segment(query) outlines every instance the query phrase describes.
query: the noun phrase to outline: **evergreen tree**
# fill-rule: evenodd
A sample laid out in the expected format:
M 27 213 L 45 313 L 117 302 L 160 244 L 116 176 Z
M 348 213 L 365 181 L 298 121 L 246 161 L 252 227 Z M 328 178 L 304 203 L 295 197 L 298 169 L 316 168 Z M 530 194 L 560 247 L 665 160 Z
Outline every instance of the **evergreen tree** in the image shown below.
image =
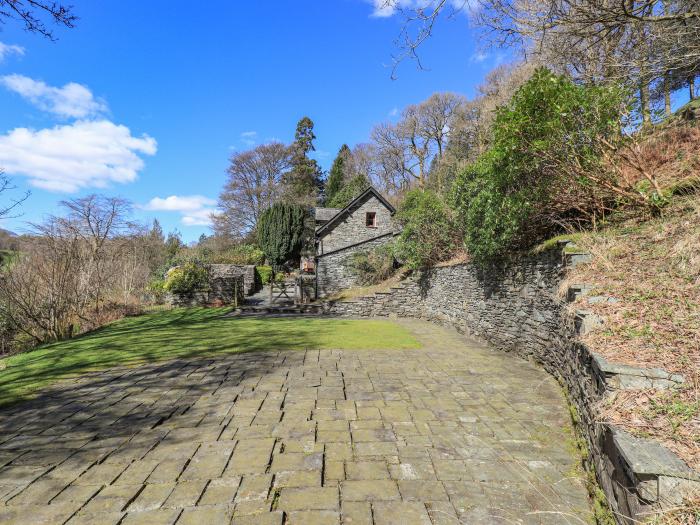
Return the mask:
M 304 117 L 298 122 L 295 136 L 295 140 L 291 147 L 292 152 L 291 165 L 291 170 L 285 175 L 284 180 L 286 188 L 286 200 L 295 203 L 307 205 L 314 205 L 323 186 L 322 177 L 323 173 L 317 162 L 308 156 L 310 152 L 315 151 L 313 142 L 316 137 L 313 131 L 314 123 L 310 118 Z
M 302 249 L 306 238 L 306 232 L 305 221 L 307 213 L 303 206 L 285 203 L 276 203 L 262 214 L 259 220 L 257 229 L 258 243 L 270 264 L 276 269 L 290 261 L 298 261 Z
M 345 143 L 340 149 L 337 156 L 332 165 L 325 187 L 325 198 L 327 205 L 334 200 L 334 198 L 345 185 L 345 173 L 347 160 L 350 153 L 350 149 Z
M 333 198 L 327 201 L 327 206 L 334 208 L 343 208 L 367 189 L 370 185 L 370 183 L 366 176 L 362 174 L 358 174 L 347 182 L 333 197 Z
M 173 261 L 178 253 L 184 246 L 181 236 L 180 232 L 176 229 L 169 233 L 165 242 L 166 254 L 168 261 Z
M 150 237 L 155 241 L 162 243 L 164 243 L 165 239 L 162 227 L 159 222 L 158 219 L 154 219 L 150 233 Z

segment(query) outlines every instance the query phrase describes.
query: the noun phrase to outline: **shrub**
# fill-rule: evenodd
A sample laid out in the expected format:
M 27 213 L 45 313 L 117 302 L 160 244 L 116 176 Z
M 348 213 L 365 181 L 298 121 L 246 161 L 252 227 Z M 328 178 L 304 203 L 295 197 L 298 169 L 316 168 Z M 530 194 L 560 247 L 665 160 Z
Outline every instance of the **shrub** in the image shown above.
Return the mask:
M 256 281 L 261 285 L 267 284 L 271 281 L 272 273 L 272 266 L 255 266 L 256 277 Z
M 219 253 L 215 253 L 209 256 L 209 261 L 213 263 L 224 264 L 249 265 L 259 265 L 264 264 L 265 256 L 262 250 L 253 244 L 240 244 L 225 250 Z
M 355 252 L 347 260 L 346 265 L 356 277 L 359 284 L 364 285 L 372 285 L 377 284 L 389 278 L 395 273 L 396 267 L 396 263 L 393 252 L 393 245 L 388 244 L 369 251 Z
M 482 259 L 499 255 L 510 249 L 530 245 L 550 235 L 568 221 L 588 220 L 607 205 L 612 195 L 621 195 L 618 184 L 606 163 L 607 147 L 621 139 L 619 124 L 623 107 L 621 90 L 608 86 L 580 86 L 563 76 L 558 76 L 541 67 L 526 84 L 520 87 L 507 106 L 498 109 L 493 128 L 492 146 L 476 162 L 461 171 L 453 184 L 452 199 L 465 235 L 465 244 L 471 256 Z
M 184 265 L 174 268 L 168 272 L 165 280 L 164 289 L 169 292 L 174 293 L 188 293 L 199 290 L 203 290 L 207 288 L 209 283 L 208 272 L 205 267 L 192 263 L 188 263 Z
M 396 214 L 396 218 L 403 228 L 395 244 L 395 254 L 397 259 L 411 269 L 423 268 L 448 259 L 454 254 L 460 243 L 460 236 L 455 226 L 451 209 L 432 191 L 415 189 L 408 192 L 405 199 Z
M 305 222 L 307 215 L 306 209 L 298 205 L 283 203 L 276 203 L 262 214 L 258 222 L 257 236 L 259 245 L 273 268 L 279 267 L 290 261 L 299 259 L 300 253 L 306 239 L 307 232 Z
M 473 258 L 482 260 L 499 254 L 515 244 L 523 226 L 531 215 L 533 210 L 533 202 L 538 198 L 535 194 L 526 190 L 513 191 L 509 193 L 505 193 L 491 174 L 500 170 L 499 161 L 495 152 L 491 151 L 484 155 L 474 164 L 463 171 L 456 180 L 453 187 L 453 202 L 464 233 L 464 243 L 469 253 Z
M 161 304 L 164 298 L 166 291 L 165 287 L 166 283 L 164 279 L 153 279 L 147 284 L 146 291 L 152 295 L 154 300 L 157 304 Z

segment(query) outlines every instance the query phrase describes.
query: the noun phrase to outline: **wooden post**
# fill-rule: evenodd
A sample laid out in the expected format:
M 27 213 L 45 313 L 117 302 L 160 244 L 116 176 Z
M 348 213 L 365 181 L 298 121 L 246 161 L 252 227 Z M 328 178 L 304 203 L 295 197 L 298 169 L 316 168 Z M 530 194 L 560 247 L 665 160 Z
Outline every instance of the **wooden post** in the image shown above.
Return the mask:
M 272 305 L 273 299 L 273 285 L 275 278 L 275 274 L 274 267 L 272 267 L 272 268 L 269 285 L 270 289 L 270 296 L 269 301 L 270 305 Z

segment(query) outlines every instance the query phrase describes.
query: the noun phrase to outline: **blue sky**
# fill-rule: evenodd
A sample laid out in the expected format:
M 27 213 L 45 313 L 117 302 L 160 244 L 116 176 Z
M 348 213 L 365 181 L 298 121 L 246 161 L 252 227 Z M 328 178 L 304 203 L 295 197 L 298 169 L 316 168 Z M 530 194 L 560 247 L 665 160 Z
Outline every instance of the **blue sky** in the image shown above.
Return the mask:
M 427 71 L 419 71 L 412 62 L 401 64 L 396 81 L 391 79 L 391 57 L 401 20 L 398 16 L 376 16 L 371 0 L 280 0 L 273 2 L 232 2 L 222 0 L 205 4 L 162 0 L 72 0 L 80 20 L 74 30 L 56 29 L 57 43 L 27 33 L 11 22 L 0 31 L 0 162 L 20 190 L 31 189 L 32 195 L 22 206 L 22 217 L 0 221 L 0 227 L 20 232 L 26 229 L 26 221 L 38 221 L 48 213 L 56 213 L 58 201 L 95 192 L 124 197 L 135 203 L 135 217 L 145 222 L 157 217 L 167 232 L 177 227 L 188 242 L 209 231 L 204 221 L 224 182 L 230 153 L 272 139 L 291 141 L 298 118 L 308 114 L 316 123 L 317 158 L 327 170 L 341 144 L 365 142 L 374 124 L 391 118 L 392 111 L 422 100 L 437 91 L 456 91 L 469 96 L 500 57 L 482 53 L 464 15 L 441 22 L 435 36 L 421 52 Z

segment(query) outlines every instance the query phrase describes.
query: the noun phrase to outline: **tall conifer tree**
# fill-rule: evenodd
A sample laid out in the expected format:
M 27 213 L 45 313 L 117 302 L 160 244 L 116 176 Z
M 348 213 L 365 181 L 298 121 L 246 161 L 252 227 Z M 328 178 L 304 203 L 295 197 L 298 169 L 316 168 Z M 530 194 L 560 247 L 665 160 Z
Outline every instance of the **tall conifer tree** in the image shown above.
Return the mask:
M 339 151 L 337 156 L 332 165 L 325 187 L 325 197 L 326 203 L 332 202 L 337 194 L 345 186 L 345 170 L 348 156 L 350 155 L 350 148 L 345 144 L 343 144 Z
M 316 161 L 308 156 L 310 152 L 315 151 L 313 142 L 316 137 L 313 131 L 314 123 L 309 117 L 303 117 L 297 124 L 294 143 L 292 145 L 291 170 L 286 174 L 285 179 L 287 197 L 286 200 L 296 203 L 308 205 L 315 205 L 320 191 L 323 187 L 322 170 Z

